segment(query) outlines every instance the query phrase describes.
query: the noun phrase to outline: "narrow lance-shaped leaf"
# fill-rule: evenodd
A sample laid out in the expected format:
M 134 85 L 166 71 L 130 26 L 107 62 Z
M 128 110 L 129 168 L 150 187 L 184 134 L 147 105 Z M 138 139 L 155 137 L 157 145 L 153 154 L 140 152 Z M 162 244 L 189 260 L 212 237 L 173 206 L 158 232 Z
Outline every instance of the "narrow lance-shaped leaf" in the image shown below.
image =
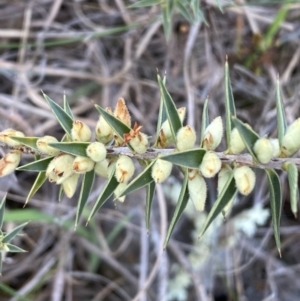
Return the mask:
M 160 159 L 168 161 L 176 165 L 186 168 L 190 168 L 194 169 L 199 167 L 206 152 L 206 150 L 201 148 L 197 148 L 199 149 L 193 149 L 185 151 L 177 152 L 172 153 L 167 155 L 161 156 Z
M 146 208 L 145 212 L 146 220 L 146 228 L 149 232 L 150 226 L 150 218 L 152 203 L 154 195 L 156 184 L 153 180 L 152 182 L 147 185 L 146 194 Z
M 233 173 L 232 173 L 222 191 L 215 202 L 209 213 L 201 230 L 199 236 L 200 237 L 203 235 L 209 226 L 217 216 L 221 213 L 228 203 L 232 198 L 235 195 L 236 191 L 235 181 L 233 177 Z
M 0 207 L 0 230 L 2 229 L 4 216 L 5 206 L 6 199 L 6 195 L 5 194 L 1 202 Z
M 109 198 L 113 193 L 119 184 L 114 175 L 115 171 L 114 169 L 111 173 L 109 178 L 105 186 L 98 197 L 92 209 L 87 222 L 88 223 L 94 215 L 102 206 Z
M 282 101 L 281 95 L 281 91 L 279 78 L 277 78 L 276 85 L 276 108 L 277 114 L 276 112 L 277 117 L 278 137 L 280 148 L 282 144 L 282 140 L 286 132 L 287 126 L 286 118 L 284 108 Z
M 179 1 L 175 4 L 177 4 L 177 7 L 180 12 L 184 17 L 185 18 L 191 23 L 195 22 L 194 21 L 188 9 L 187 8 L 187 1 Z
M 160 103 L 158 118 L 157 123 L 156 136 L 156 140 L 154 144 L 154 146 L 157 146 L 158 142 L 159 134 L 160 134 L 160 130 L 162 126 L 163 123 L 167 118 L 166 112 L 163 100 L 161 94 Z M 163 84 L 167 83 L 166 82 L 166 76 L 164 76 L 163 79 Z
M 61 107 L 45 94 L 43 92 L 43 95 L 51 109 L 55 116 L 57 120 L 64 130 L 69 136 L 71 136 L 71 132 L 73 125 L 73 120 L 68 113 L 65 112 Z
M 298 187 L 298 171 L 297 167 L 294 163 L 290 162 L 288 163 L 287 164 L 287 169 L 289 185 L 291 209 L 296 218 L 297 217 L 298 207 L 299 192 Z
M 95 107 L 101 115 L 111 127 L 118 136 L 119 137 L 122 139 L 123 139 L 124 134 L 129 133 L 131 129 L 130 127 L 129 127 L 111 114 L 99 106 L 97 105 L 95 105 Z M 128 146 L 131 150 L 133 150 L 129 143 Z
M 274 230 L 274 235 L 278 251 L 281 258 L 280 241 L 280 233 L 279 229 L 280 225 L 280 220 L 282 205 L 282 198 L 281 185 L 278 174 L 272 169 L 267 169 L 266 172 L 267 174 L 270 193 L 270 201 L 272 217 L 273 228 Z
M 74 117 L 73 112 L 72 112 L 69 104 L 66 97 L 66 95 L 64 92 L 64 98 L 63 96 L 64 104 L 64 110 L 74 121 Z
M 11 241 L 14 237 L 16 237 L 21 230 L 29 223 L 27 222 L 26 222 L 22 224 L 13 229 L 12 231 L 5 235 L 2 241 L 3 243 L 7 243 Z
M 85 173 L 82 183 L 81 188 L 79 199 L 77 206 L 77 210 L 75 224 L 75 230 L 77 226 L 82 213 L 85 205 L 91 192 L 93 186 L 95 174 L 95 172 L 96 171 L 92 170 L 89 172 Z
M 204 103 L 202 115 L 201 126 L 201 130 L 200 141 L 203 141 L 204 134 L 206 129 L 209 124 L 208 106 L 208 104 L 209 98 L 207 97 Z
M 256 155 L 253 150 L 254 145 L 257 140 L 259 139 L 259 135 L 254 131 L 250 128 L 248 127 L 236 117 L 232 117 L 232 121 L 234 125 L 237 129 L 245 144 L 247 149 L 255 161 L 258 162 L 257 156 Z
M 166 88 L 166 87 L 161 78 L 160 75 L 157 75 L 161 94 L 166 112 L 168 121 L 169 121 L 170 127 L 174 140 L 176 139 L 176 135 L 178 131 L 182 126 L 182 124 L 176 107 L 169 93 Z
M 152 177 L 151 172 L 152 167 L 155 162 L 155 160 L 153 160 L 138 176 L 129 183 L 125 190 L 121 193 L 120 197 L 124 196 L 145 186 L 149 184 L 154 181 Z
M 39 172 L 39 173 L 35 180 L 34 184 L 33 184 L 27 197 L 25 202 L 24 207 L 26 206 L 28 202 L 43 184 L 46 180 L 47 179 L 46 174 L 45 172 Z
M 187 185 L 188 181 L 188 171 L 187 168 L 184 172 L 184 179 L 181 188 L 180 194 L 176 205 L 175 210 L 170 223 L 164 243 L 164 249 L 165 249 L 168 243 L 175 226 L 176 225 L 184 210 L 185 209 L 189 199 L 189 194 Z
M 225 110 L 226 130 L 226 136 L 227 146 L 229 149 L 230 142 L 230 138 L 232 127 L 231 123 L 232 119 L 231 120 L 232 116 L 236 117 L 236 112 L 233 94 L 230 79 L 228 63 L 228 62 L 226 58 L 225 69 Z
M 75 156 L 79 156 L 88 157 L 86 153 L 86 150 L 90 143 L 88 142 L 59 142 L 55 143 L 49 143 L 49 146 L 56 148 L 62 151 L 63 152 L 68 153 Z
M 37 145 L 36 146 L 37 140 L 40 138 L 38 137 L 15 137 L 11 136 L 10 138 L 21 143 L 26 146 L 32 149 L 37 150 L 38 150 Z
M 27 252 L 27 251 L 15 245 L 13 245 L 9 243 L 7 243 L 6 246 L 9 250 L 7 251 L 9 252 L 18 253 Z
M 42 172 L 46 171 L 47 167 L 54 157 L 52 156 L 50 157 L 45 158 L 23 165 L 24 166 L 20 166 L 15 170 L 29 171 L 38 172 Z

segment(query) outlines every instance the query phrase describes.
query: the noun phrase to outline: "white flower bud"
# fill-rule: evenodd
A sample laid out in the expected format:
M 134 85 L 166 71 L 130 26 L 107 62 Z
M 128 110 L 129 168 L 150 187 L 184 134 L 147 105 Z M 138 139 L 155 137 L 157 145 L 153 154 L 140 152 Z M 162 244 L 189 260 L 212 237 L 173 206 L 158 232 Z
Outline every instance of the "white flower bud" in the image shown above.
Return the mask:
M 148 145 L 148 138 L 146 134 L 139 132 L 138 134 L 133 137 L 130 141 L 130 145 L 136 153 L 141 154 L 145 153 L 147 151 Z
M 218 174 L 218 196 L 220 195 L 223 189 L 227 183 L 232 174 L 233 171 L 232 170 L 228 165 L 224 165 L 226 166 L 223 166 Z M 223 214 L 225 214 L 231 209 L 233 202 L 234 198 L 232 198 L 223 209 Z
M 25 136 L 23 132 L 17 131 L 13 129 L 7 129 L 1 132 L 0 133 L 0 141 L 5 143 L 9 146 L 13 147 L 22 145 L 23 144 L 10 138 L 11 136 L 18 137 L 23 137 Z
M 272 144 L 270 140 L 264 137 L 262 137 L 257 140 L 254 145 L 253 150 L 256 155 L 259 162 L 265 164 L 269 163 L 273 156 L 273 148 Z
M 273 153 L 272 157 L 277 158 L 280 154 L 281 150 L 280 152 L 280 147 L 279 140 L 277 139 L 270 139 L 270 141 L 272 145 L 273 151 Z
M 207 196 L 207 186 L 205 181 L 202 175 L 196 170 L 191 170 L 193 171 L 189 171 L 188 184 L 188 188 L 190 196 L 194 204 L 195 208 L 199 211 L 203 211 L 205 207 L 205 204 Z
M 21 151 L 17 150 L 12 150 L 4 156 L 0 161 L 0 177 L 6 176 L 7 175 L 13 172 L 18 166 L 20 162 L 21 158 Z
M 64 192 L 68 198 L 71 198 L 74 194 L 76 190 L 78 182 L 79 176 L 81 175 L 74 173 L 62 183 L 63 188 Z
M 185 127 L 180 128 L 177 134 L 177 137 L 176 146 L 179 151 L 182 151 L 190 149 L 194 147 L 196 140 L 196 135 L 195 131 L 192 127 L 188 126 L 183 126 Z
M 95 162 L 89 158 L 82 156 L 78 156 L 74 159 L 72 168 L 75 173 L 78 173 L 83 174 L 90 171 L 94 168 L 95 164 Z
M 119 184 L 116 188 L 114 192 L 114 194 L 117 200 L 123 203 L 125 200 L 126 195 L 125 197 L 125 195 L 121 197 L 119 197 L 124 190 L 126 189 L 127 185 L 127 183 L 119 183 Z
M 172 163 L 161 159 L 157 159 L 155 163 L 153 164 L 151 173 L 152 177 L 156 183 L 161 183 L 169 177 L 171 173 L 172 169 Z
M 108 178 L 109 175 L 108 170 L 109 160 L 107 159 L 103 159 L 105 160 L 96 163 L 94 169 L 96 174 L 105 178 Z
M 98 122 L 97 122 L 95 131 L 96 133 L 96 140 L 102 143 L 107 144 L 111 141 L 112 141 L 114 134 L 113 130 L 111 127 L 101 115 L 100 116 Z M 107 110 L 105 111 L 113 115 L 113 113 L 110 107 L 109 107 L 105 109 Z
M 71 132 L 71 136 L 73 140 L 74 141 L 89 142 L 91 138 L 91 133 L 92 135 L 90 128 L 84 123 L 78 120 L 77 120 L 73 122 L 73 126 Z
M 218 173 L 221 168 L 222 163 L 221 162 L 220 158 L 213 152 L 206 152 L 204 156 L 200 165 L 200 170 L 203 176 L 207 178 L 209 178 L 213 177 Z
M 58 154 L 59 154 L 60 150 L 57 149 L 48 145 L 50 143 L 57 143 L 58 141 L 55 137 L 51 136 L 45 136 L 43 137 L 38 139 L 36 144 L 39 151 L 40 151 L 44 154 L 51 155 L 49 156 L 54 156 Z
M 52 175 L 51 174 L 51 169 L 53 165 L 55 167 L 52 169 L 53 173 L 57 176 L 56 184 L 61 184 L 68 178 L 73 174 L 72 165 L 74 160 L 73 156 L 68 154 L 62 153 L 57 156 L 52 160 L 48 166 L 46 174 L 46 176 L 48 171 L 48 176 Z M 54 181 L 55 181 L 55 177 L 52 177 Z M 49 179 L 50 181 L 50 176 Z
M 169 122 L 168 120 L 165 120 L 162 125 L 161 129 L 160 130 L 157 146 L 161 148 L 164 148 L 169 146 L 174 143 L 175 143 L 175 141 L 172 135 L 172 133 Z M 184 120 L 186 112 L 186 108 L 184 107 L 182 107 L 177 110 L 181 123 Z
M 55 157 L 53 160 L 52 159 L 48 165 L 46 172 L 46 176 L 49 180 L 51 182 L 56 182 L 58 180 L 58 176 L 54 173 L 55 163 Z
M 230 138 L 229 153 L 232 154 L 238 154 L 244 150 L 246 146 L 245 145 L 243 140 L 237 128 L 233 128 L 231 132 Z
M 133 162 L 132 159 L 127 156 L 123 155 L 120 155 L 116 163 L 115 177 L 119 183 L 127 183 L 133 175 L 134 173 L 135 167 Z
M 242 166 L 234 169 L 234 176 L 236 184 L 236 186 L 239 192 L 244 195 L 249 195 L 247 194 L 251 193 L 254 188 L 256 179 L 255 174 L 249 166 Z
M 287 157 L 291 156 L 295 153 L 300 149 L 300 138 L 299 140 L 300 134 L 300 118 L 298 118 L 291 124 L 283 138 L 282 142 L 281 151 L 281 156 L 283 157 Z
M 93 142 L 87 147 L 86 152 L 89 158 L 96 162 L 98 162 L 102 161 L 106 158 L 106 154 L 107 154 L 106 148 L 103 143 L 97 142 Z
M 202 143 L 203 148 L 207 149 L 208 150 L 215 150 L 219 145 L 222 139 L 223 133 L 223 125 L 222 120 L 220 116 L 218 116 L 209 124 L 204 133 L 204 135 Z

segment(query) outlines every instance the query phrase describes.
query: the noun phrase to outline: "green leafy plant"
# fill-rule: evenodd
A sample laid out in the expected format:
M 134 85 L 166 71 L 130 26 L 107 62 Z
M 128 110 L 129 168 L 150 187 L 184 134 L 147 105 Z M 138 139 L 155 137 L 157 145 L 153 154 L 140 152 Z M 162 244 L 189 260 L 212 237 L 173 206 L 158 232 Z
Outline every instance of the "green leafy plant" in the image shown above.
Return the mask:
M 200 143 L 196 143 L 196 132 L 192 127 L 183 125 L 186 108 L 177 109 L 166 87 L 166 80 L 158 75 L 158 84 L 161 94 L 161 102 L 154 145 L 149 146 L 148 137 L 141 130 L 141 126 L 135 123 L 132 127 L 130 115 L 124 99 L 120 97 L 114 110 L 94 105 L 100 115 L 95 131 L 96 141 L 91 141 L 92 132 L 82 121 L 75 120 L 67 100 L 60 106 L 44 94 L 44 96 L 52 111 L 65 133 L 60 142 L 53 137 L 25 137 L 23 133 L 8 129 L 0 133 L 0 139 L 10 150 L 5 157 L 0 160 L 0 176 L 5 176 L 15 170 L 32 171 L 39 173 L 29 193 L 26 204 L 47 179 L 61 186 L 61 191 L 69 197 L 73 196 L 79 184 L 79 177 L 83 176 L 77 207 L 75 226 L 76 228 L 88 199 L 96 174 L 108 179 L 106 184 L 92 207 L 87 222 L 91 220 L 94 215 L 114 193 L 116 200 L 124 202 L 125 196 L 145 186 L 146 224 L 149 230 L 151 207 L 156 185 L 163 182 L 170 176 L 173 166 L 177 166 L 183 177 L 181 189 L 165 240 L 164 247 L 166 247 L 176 225 L 190 198 L 198 211 L 203 211 L 207 197 L 206 178 L 218 177 L 218 195 L 200 230 L 199 237 L 203 235 L 214 220 L 221 214 L 226 215 L 231 208 L 233 199 L 237 193 L 249 195 L 255 186 L 255 168 L 264 170 L 268 179 L 273 228 L 277 248 L 280 255 L 280 220 L 282 204 L 281 184 L 276 169 L 287 171 L 291 194 L 292 211 L 297 215 L 298 189 L 297 185 L 298 179 L 298 160 L 290 157 L 300 149 L 300 118 L 288 127 L 281 98 L 280 84 L 277 80 L 276 100 L 278 133 L 278 138 L 260 137 L 251 127 L 237 118 L 233 94 L 230 81 L 228 63 L 225 63 L 225 129 L 227 149 L 222 152 L 215 152 L 221 142 L 223 134 L 223 123 L 220 116 L 209 122 L 208 99 L 204 105 Z M 2 249 L 23 251 L 7 243 L 26 225 L 24 224 L 2 238 Z M 34 161 L 18 167 L 23 151 L 35 154 Z M 143 169 L 140 174 L 136 174 L 135 163 L 139 163 Z M 1 216 L 3 216 L 4 200 L 1 205 Z

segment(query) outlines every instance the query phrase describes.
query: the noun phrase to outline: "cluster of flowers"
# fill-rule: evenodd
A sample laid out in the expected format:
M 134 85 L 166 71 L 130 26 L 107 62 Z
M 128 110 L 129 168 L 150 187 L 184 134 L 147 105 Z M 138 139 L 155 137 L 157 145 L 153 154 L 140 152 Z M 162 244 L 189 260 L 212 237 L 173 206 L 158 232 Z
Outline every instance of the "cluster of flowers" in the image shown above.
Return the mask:
M 75 156 L 62 152 L 48 144 L 58 142 L 56 138 L 51 136 L 46 136 L 37 140 L 37 147 L 41 153 L 53 157 L 47 168 L 46 174 L 50 182 L 62 184 L 65 194 L 69 197 L 74 196 L 80 174 L 83 174 L 94 169 L 97 174 L 107 178 L 115 169 L 115 177 L 119 183 L 115 193 L 117 198 L 126 187 L 128 182 L 134 174 L 135 166 L 131 158 L 125 155 L 121 155 L 117 158 L 107 158 L 107 146 L 114 142 L 115 147 L 129 145 L 134 153 L 143 154 L 148 150 L 148 136 L 141 132 L 141 127 L 136 124 L 131 129 L 131 118 L 127 107 L 123 98 L 119 98 L 114 111 L 110 108 L 106 108 L 106 112 L 111 114 L 125 124 L 131 130 L 122 137 L 118 136 L 104 118 L 100 116 L 95 129 L 96 141 L 90 143 L 86 150 L 86 156 Z M 218 193 L 219 195 L 233 173 L 237 188 L 240 193 L 247 195 L 253 190 L 255 183 L 255 174 L 249 166 L 232 166 L 228 164 L 223 164 L 215 151 L 221 142 L 223 134 L 223 126 L 221 117 L 217 117 L 206 128 L 200 145 L 206 152 L 199 168 L 189 170 L 188 185 L 190 196 L 197 210 L 204 210 L 207 191 L 207 186 L 204 178 L 211 178 L 218 174 Z M 300 117 L 289 128 L 283 138 L 281 148 L 277 139 L 270 139 L 266 137 L 259 138 L 252 149 L 260 163 L 267 164 L 272 158 L 281 157 L 289 157 L 300 149 Z M 155 146 L 162 149 L 175 145 L 175 152 L 193 149 L 196 143 L 196 134 L 194 129 L 188 125 L 181 127 L 174 139 L 168 119 L 162 125 Z M 13 148 L 7 155 L 0 160 L 0 176 L 4 176 L 14 171 L 19 164 L 22 152 L 16 148 L 21 144 L 10 137 L 25 137 L 22 132 L 11 129 L 8 129 L 0 133 L 0 140 Z M 158 157 L 152 167 L 151 174 L 156 183 L 161 183 L 170 176 L 173 164 Z M 90 128 L 79 120 L 73 122 L 71 136 L 72 142 L 90 142 L 92 135 Z M 237 129 L 233 128 L 230 137 L 230 143 L 226 153 L 235 155 L 241 153 L 245 148 L 244 140 Z M 179 108 L 178 113 L 181 122 L 185 119 L 186 108 Z M 228 210 L 232 204 L 232 200 L 224 210 Z M 122 196 L 119 201 L 125 201 Z

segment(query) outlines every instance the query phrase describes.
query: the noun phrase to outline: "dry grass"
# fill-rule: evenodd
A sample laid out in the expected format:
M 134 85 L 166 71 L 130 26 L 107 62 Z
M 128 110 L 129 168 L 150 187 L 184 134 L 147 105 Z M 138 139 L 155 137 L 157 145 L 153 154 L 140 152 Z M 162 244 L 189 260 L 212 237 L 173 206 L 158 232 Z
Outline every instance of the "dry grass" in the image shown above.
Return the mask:
M 24 131 L 28 135 L 37 136 L 48 134 L 60 138 L 63 134 L 42 97 L 41 90 L 61 104 L 65 92 L 76 116 L 93 128 L 99 118 L 91 100 L 104 107 L 114 106 L 119 95 L 126 99 L 133 119 L 143 126 L 147 134 L 154 135 L 160 97 L 156 77 L 156 69 L 168 74 L 168 88 L 178 107 L 187 106 L 188 111 L 187 124 L 194 125 L 200 134 L 200 118 L 205 97 L 210 96 L 209 110 L 211 119 L 224 113 L 223 68 L 226 54 L 229 58 L 232 84 L 239 116 L 261 134 L 276 136 L 275 86 L 277 73 L 280 74 L 288 122 L 292 122 L 300 113 L 300 76 L 299 61 L 300 57 L 299 4 L 293 4 L 269 47 L 263 50 L 259 47 L 280 8 L 276 5 L 254 6 L 230 6 L 221 13 L 213 0 L 205 1 L 204 10 L 209 26 L 202 23 L 190 25 L 178 15 L 174 15 L 174 32 L 169 44 L 165 40 L 158 7 L 130 10 L 127 1 L 88 1 L 37 0 L 33 1 L 0 1 L 0 70 L 1 74 L 0 103 L 0 130 L 10 127 Z M 32 174 L 19 172 L 16 176 L 0 179 L 0 195 L 9 190 L 7 206 L 9 210 L 7 228 L 20 219 L 32 219 L 25 236 L 17 243 L 29 253 L 9 256 L 4 264 L 0 288 L 0 300 L 69 301 L 166 300 L 170 289 L 168 285 L 175 275 L 175 263 L 188 273 L 191 281 L 187 289 L 187 300 L 298 300 L 300 295 L 299 270 L 299 218 L 294 219 L 289 208 L 288 188 L 284 186 L 284 205 L 282 220 L 282 259 L 278 259 L 269 222 L 259 229 L 253 237 L 231 232 L 231 220 L 214 232 L 203 265 L 196 268 L 187 256 L 192 252 L 198 252 L 191 234 L 197 220 L 184 217 L 179 223 L 167 250 L 163 252 L 162 246 L 167 226 L 174 207 L 159 185 L 153 207 L 150 234 L 146 232 L 144 218 L 144 190 L 130 195 L 124 204 L 117 204 L 117 209 L 110 201 L 96 216 L 90 225 L 73 231 L 77 198 L 58 200 L 58 188 L 48 183 L 38 192 L 25 209 L 21 209 L 34 178 Z M 240 199 L 233 216 L 260 202 L 269 207 L 266 181 L 262 177 L 251 197 Z M 94 202 L 104 184 L 102 180 L 97 180 L 89 201 Z M 204 256 L 200 248 L 199 258 Z M 286 177 L 282 175 L 283 184 Z

